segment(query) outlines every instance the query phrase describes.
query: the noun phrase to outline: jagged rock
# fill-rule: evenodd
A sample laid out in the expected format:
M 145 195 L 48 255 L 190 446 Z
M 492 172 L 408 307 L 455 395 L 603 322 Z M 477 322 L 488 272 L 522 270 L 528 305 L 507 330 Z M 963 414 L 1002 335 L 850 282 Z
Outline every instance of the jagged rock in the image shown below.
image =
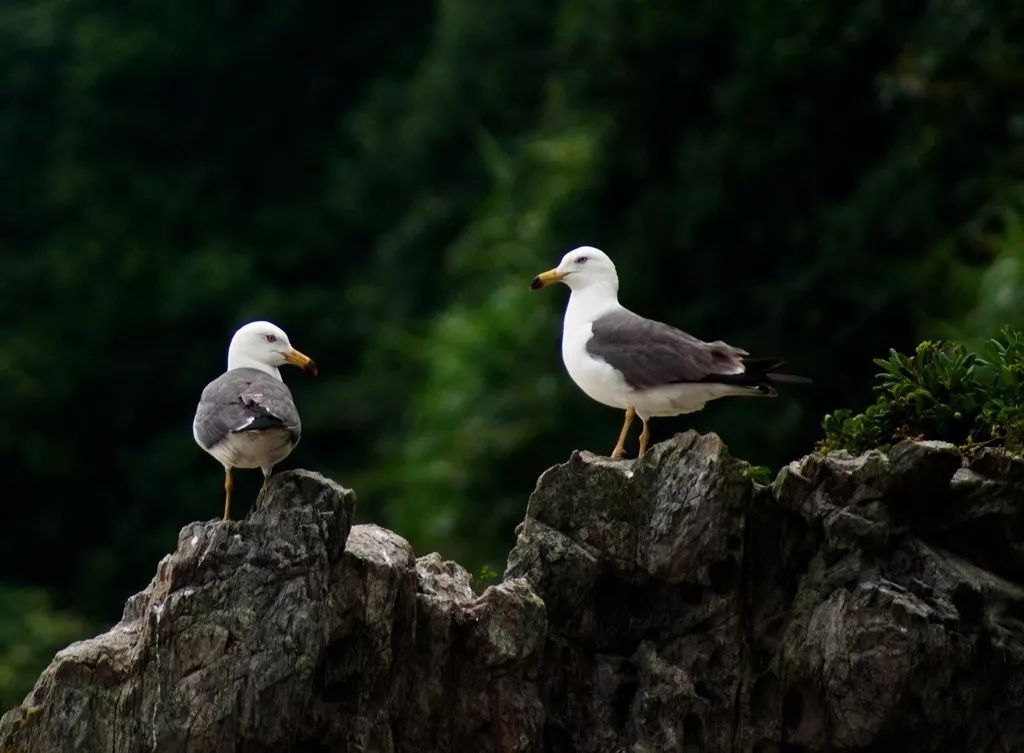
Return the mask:
M 123 620 L 108 633 L 61 651 L 24 703 L 0 720 L 1 753 L 57 751 L 316 751 L 656 753 L 662 751 L 1000 751 L 1024 747 L 1024 460 L 987 448 L 968 462 L 950 444 L 903 442 L 888 453 L 810 455 L 785 467 L 771 487 L 757 485 L 716 436 L 688 433 L 656 446 L 639 461 L 614 461 L 582 452 L 544 473 L 532 495 L 502 582 L 476 597 L 467 571 L 433 553 L 416 560 L 406 540 L 378 526 L 350 526 L 353 494 L 312 473 L 295 472 L 276 475 L 245 522 L 189 525 L 147 589 L 128 601 Z
M 122 621 L 107 633 L 61 650 L 24 703 L 0 720 L 0 749 L 5 753 L 96 751 L 119 753 L 320 751 L 467 750 L 538 750 L 543 718 L 535 673 L 545 632 L 543 605 L 522 581 L 510 580 L 474 598 L 465 570 L 434 555 L 415 561 L 409 544 L 395 533 L 370 525 L 350 527 L 355 495 L 317 474 L 297 470 L 273 476 L 246 521 L 194 523 L 182 529 L 176 552 L 164 558 L 147 590 L 129 599 Z
M 889 453 L 810 455 L 784 469 L 770 489 L 746 481 L 746 464 L 731 458 L 717 437 L 687 433 L 657 447 L 640 461 L 619 464 L 581 452 L 543 476 L 533 496 L 505 577 L 524 576 L 547 604 L 546 751 L 640 751 L 1012 750 L 1024 747 L 1024 591 L 1012 566 L 993 572 L 970 556 L 996 544 L 984 560 L 1013 565 L 1023 531 L 1024 491 L 1017 462 L 998 454 L 974 463 L 995 477 L 963 476 L 963 460 L 952 446 L 934 442 L 906 442 Z M 962 521 L 986 521 L 965 537 Z M 991 537 L 996 522 L 1004 525 L 1002 537 Z

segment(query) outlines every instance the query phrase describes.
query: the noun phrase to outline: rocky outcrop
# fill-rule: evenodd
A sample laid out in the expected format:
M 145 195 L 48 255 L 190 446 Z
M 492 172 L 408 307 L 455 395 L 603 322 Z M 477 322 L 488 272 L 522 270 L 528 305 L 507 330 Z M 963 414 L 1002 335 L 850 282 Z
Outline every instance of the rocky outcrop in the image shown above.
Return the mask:
M 835 750 L 964 751 L 1024 750 L 1024 561 L 1019 547 L 1024 529 L 1024 461 L 986 450 L 967 466 L 952 445 L 924 442 L 900 444 L 889 454 L 810 456 L 784 469 L 770 489 L 748 482 L 743 464 L 730 458 L 716 437 L 687 434 L 660 445 L 640 463 L 627 464 L 580 454 L 544 475 L 533 498 L 506 576 L 525 576 L 548 607 L 545 701 L 548 751 L 828 751 Z
M 640 461 L 614 461 L 581 452 L 543 474 L 531 499 L 502 582 L 476 596 L 465 569 L 434 554 L 415 559 L 407 541 L 377 526 L 350 526 L 353 494 L 315 474 L 299 471 L 274 476 L 246 521 L 189 525 L 147 589 L 129 601 L 123 619 L 110 632 L 60 651 L 24 704 L 0 720 L 0 752 L 13 751 L 195 751 L 601 752 L 710 751 L 1024 751 L 1024 459 L 985 449 L 968 463 L 950 444 L 907 441 L 887 453 L 810 455 L 784 469 L 770 488 L 756 484 L 716 437 L 690 432 L 656 446 Z
M 474 598 L 467 571 L 432 554 L 416 560 L 408 543 L 393 532 L 371 525 L 350 526 L 355 495 L 317 474 L 298 471 L 274 475 L 245 521 L 193 523 L 182 530 L 176 552 L 163 559 L 151 584 L 127 603 L 122 621 L 105 634 L 61 650 L 22 706 L 0 721 L 0 750 L 5 753 L 101 751 L 110 753 L 232 751 L 251 753 L 348 751 L 525 749 L 544 724 L 537 676 L 545 625 L 543 604 L 524 581 L 512 579 Z

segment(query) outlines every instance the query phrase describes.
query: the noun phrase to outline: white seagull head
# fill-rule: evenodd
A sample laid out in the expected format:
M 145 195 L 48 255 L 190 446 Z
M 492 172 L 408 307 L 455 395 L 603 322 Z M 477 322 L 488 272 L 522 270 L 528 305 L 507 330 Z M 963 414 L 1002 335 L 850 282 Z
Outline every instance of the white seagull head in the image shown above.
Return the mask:
M 255 321 L 247 324 L 236 331 L 230 343 L 228 351 L 228 370 L 240 368 L 256 368 L 280 379 L 279 367 L 287 363 L 297 366 L 314 375 L 318 373 L 315 363 L 307 356 L 297 350 L 292 346 L 286 333 L 279 327 L 267 321 Z
M 618 291 L 618 278 L 614 263 L 602 250 L 588 246 L 583 246 L 572 250 L 563 257 L 558 266 L 535 277 L 531 284 L 531 289 L 538 289 L 556 282 L 562 282 L 576 292 L 598 285 L 605 287 L 614 295 Z

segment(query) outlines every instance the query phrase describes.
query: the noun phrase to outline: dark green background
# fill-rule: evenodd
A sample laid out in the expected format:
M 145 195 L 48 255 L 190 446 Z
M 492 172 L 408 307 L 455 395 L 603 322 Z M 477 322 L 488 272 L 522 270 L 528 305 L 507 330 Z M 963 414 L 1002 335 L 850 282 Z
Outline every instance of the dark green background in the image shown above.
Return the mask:
M 817 384 L 774 401 L 722 401 L 696 416 L 654 422 L 654 441 L 691 426 L 718 432 L 740 456 L 775 467 L 813 448 L 824 411 L 869 400 L 873 357 L 928 337 L 985 338 L 1024 313 L 1021 180 L 1024 163 L 1024 5 L 1006 0 L 912 2 L 547 0 L 344 3 L 308 0 L 236 1 L 8 0 L 0 5 L 0 452 L 4 465 L 3 534 L 0 549 L 0 702 L 15 703 L 58 645 L 112 624 L 125 597 L 144 586 L 184 523 L 220 515 L 222 472 L 191 440 L 191 420 L 199 392 L 221 369 L 233 329 L 251 318 L 271 318 L 322 366 L 321 378 L 285 372 L 303 416 L 305 438 L 284 466 L 318 469 L 359 491 L 359 517 L 395 528 L 418 548 L 500 571 L 536 476 L 578 446 L 608 452 L 621 416 L 582 397 L 563 372 L 558 345 L 563 289 L 530 295 L 527 282 L 575 245 L 596 244 L 617 260 L 624 304 L 709 339 L 721 338 L 761 355 L 782 355 Z M 258 473 L 238 474 L 236 512 L 243 515 L 257 491 Z

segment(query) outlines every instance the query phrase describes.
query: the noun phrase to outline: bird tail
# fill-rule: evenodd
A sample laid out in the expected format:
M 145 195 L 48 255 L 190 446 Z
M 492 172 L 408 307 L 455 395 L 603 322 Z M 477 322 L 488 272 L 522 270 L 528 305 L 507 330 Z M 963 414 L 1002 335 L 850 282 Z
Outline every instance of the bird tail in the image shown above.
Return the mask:
M 769 372 L 764 375 L 769 382 L 776 383 L 807 384 L 813 384 L 813 380 L 805 377 L 791 374 L 773 372 Z
M 771 397 L 778 395 L 772 384 L 790 383 L 795 384 L 810 384 L 813 380 L 797 375 L 781 373 L 774 370 L 786 363 L 783 359 L 775 358 L 743 358 L 742 362 L 745 370 L 738 374 L 731 374 L 727 375 L 717 374 L 708 377 L 703 381 L 711 381 L 722 384 L 735 385 L 756 391 L 755 394 Z
M 745 374 L 749 375 L 750 380 L 763 387 L 768 391 L 774 392 L 769 384 L 813 384 L 812 379 L 792 374 L 778 372 L 774 370 L 785 364 L 785 360 L 778 358 L 766 358 L 752 359 L 746 358 L 742 360 L 746 370 Z

